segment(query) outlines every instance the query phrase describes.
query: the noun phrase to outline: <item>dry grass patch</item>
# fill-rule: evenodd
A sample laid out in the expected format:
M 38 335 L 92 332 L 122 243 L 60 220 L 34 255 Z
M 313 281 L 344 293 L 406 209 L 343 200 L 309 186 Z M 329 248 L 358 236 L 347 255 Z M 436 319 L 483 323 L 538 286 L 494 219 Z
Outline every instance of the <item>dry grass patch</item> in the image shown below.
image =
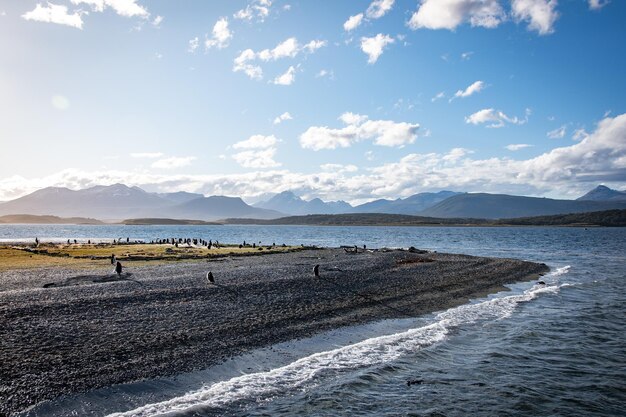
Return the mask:
M 273 253 L 290 252 L 303 249 L 299 247 L 289 246 L 257 247 L 253 248 L 249 246 L 240 248 L 236 245 L 223 245 L 218 248 L 211 248 L 182 245 L 158 244 L 108 244 L 41 244 L 37 247 L 32 246 L 0 246 L 0 271 L 4 270 L 62 266 L 81 268 L 101 268 L 110 264 L 110 258 L 113 253 L 118 260 L 124 263 L 132 262 L 134 266 L 185 260 L 198 260 L 229 256 L 249 256 Z

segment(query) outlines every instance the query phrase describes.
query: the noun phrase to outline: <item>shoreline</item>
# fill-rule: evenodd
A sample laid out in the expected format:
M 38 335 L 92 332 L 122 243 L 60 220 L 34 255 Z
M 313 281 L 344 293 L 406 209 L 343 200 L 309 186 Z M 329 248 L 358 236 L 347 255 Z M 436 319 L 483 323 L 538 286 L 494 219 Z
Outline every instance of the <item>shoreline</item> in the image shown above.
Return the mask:
M 418 254 L 400 250 L 369 251 L 350 254 L 341 249 L 319 249 L 262 256 L 230 257 L 191 263 L 183 262 L 133 268 L 132 279 L 41 289 L 41 282 L 66 280 L 86 273 L 82 270 L 57 268 L 1 272 L 0 277 L 0 338 L 2 346 L 0 362 L 0 415 L 18 412 L 45 400 L 128 382 L 174 375 L 206 368 L 252 350 L 342 327 L 394 318 L 413 317 L 462 304 L 471 298 L 505 289 L 502 285 L 534 278 L 548 270 L 546 265 L 523 261 L 437 253 Z M 204 276 L 209 269 L 214 273 L 217 285 L 208 287 Z M 2 286 L 6 281 L 21 282 L 22 289 L 10 290 Z M 320 278 L 314 277 L 312 270 L 315 264 L 320 264 Z

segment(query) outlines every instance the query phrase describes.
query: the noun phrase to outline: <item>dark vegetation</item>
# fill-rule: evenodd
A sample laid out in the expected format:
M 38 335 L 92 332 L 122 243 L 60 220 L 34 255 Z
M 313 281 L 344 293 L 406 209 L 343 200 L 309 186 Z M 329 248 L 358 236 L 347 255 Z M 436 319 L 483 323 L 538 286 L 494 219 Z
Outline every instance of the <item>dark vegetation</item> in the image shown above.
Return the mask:
M 516 226 L 595 226 L 622 227 L 626 226 L 626 209 L 580 213 L 564 214 L 548 216 L 542 216 L 495 220 L 463 218 L 437 218 L 416 216 L 373 213 L 355 214 L 294 216 L 270 220 L 246 219 L 226 219 L 223 223 L 230 224 L 286 225 L 306 225 L 351 226 L 359 225 L 370 226 L 505 226 L 509 225 Z

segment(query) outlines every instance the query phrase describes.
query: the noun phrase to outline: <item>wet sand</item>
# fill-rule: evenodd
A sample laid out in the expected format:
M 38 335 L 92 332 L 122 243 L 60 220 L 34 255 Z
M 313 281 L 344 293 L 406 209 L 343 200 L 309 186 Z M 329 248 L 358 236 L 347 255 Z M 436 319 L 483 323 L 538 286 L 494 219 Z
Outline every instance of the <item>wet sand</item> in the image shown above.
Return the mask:
M 549 269 L 545 265 L 523 261 L 437 253 L 419 254 L 402 251 L 361 251 L 354 255 L 341 249 L 323 249 L 271 255 L 223 258 L 201 262 L 177 263 L 127 268 L 128 274 L 118 279 L 107 270 L 88 272 L 57 267 L 0 272 L 0 415 L 10 415 L 44 400 L 106 386 L 202 369 L 256 348 L 311 335 L 334 328 L 385 319 L 415 316 L 459 305 L 474 297 L 501 290 L 504 284 L 535 278 Z M 217 285 L 208 285 L 205 278 L 207 270 L 213 271 Z M 313 266 L 320 264 L 320 278 L 314 277 Z

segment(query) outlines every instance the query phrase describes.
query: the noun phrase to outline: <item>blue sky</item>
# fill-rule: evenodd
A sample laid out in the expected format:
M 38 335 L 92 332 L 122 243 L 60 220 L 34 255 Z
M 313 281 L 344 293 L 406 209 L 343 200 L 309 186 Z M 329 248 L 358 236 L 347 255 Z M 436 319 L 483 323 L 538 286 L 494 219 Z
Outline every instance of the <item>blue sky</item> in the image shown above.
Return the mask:
M 0 0 L 0 139 L 1 143 L 0 200 L 7 200 L 45 186 L 82 187 L 120 182 L 154 191 L 185 191 L 240 196 L 251 203 L 279 191 L 293 190 L 307 198 L 342 199 L 355 203 L 380 198 L 394 198 L 443 189 L 572 198 L 601 183 L 616 188 L 626 188 L 626 25 L 626 2 L 590 0 L 469 0 L 280 1 L 54 0 Z

